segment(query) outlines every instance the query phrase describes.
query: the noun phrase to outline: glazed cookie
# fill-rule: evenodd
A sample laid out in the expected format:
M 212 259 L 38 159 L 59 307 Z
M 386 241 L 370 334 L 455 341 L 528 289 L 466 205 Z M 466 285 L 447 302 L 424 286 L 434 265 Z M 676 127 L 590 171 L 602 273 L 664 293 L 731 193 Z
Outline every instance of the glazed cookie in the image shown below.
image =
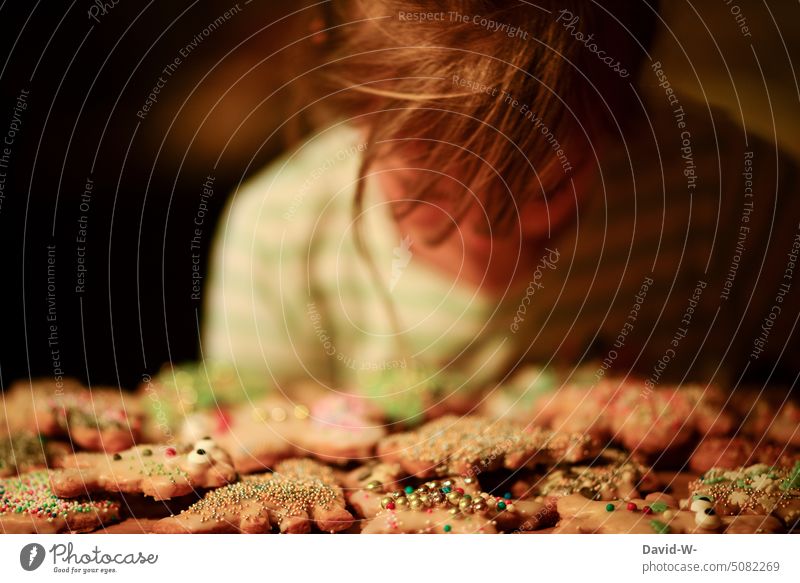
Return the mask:
M 634 387 L 627 387 L 610 407 L 611 430 L 615 440 L 631 451 L 648 454 L 681 447 L 688 443 L 693 433 L 687 426 L 690 410 L 688 403 L 677 391 L 655 390 L 645 397 Z
M 528 366 L 518 371 L 506 382 L 490 391 L 483 400 L 479 409 L 480 413 L 491 419 L 504 419 L 524 423 L 544 424 L 542 418 L 538 417 L 542 403 L 550 402 L 550 398 L 561 385 L 561 377 L 551 368 L 546 369 L 534 366 Z
M 592 465 L 568 465 L 556 466 L 540 477 L 517 481 L 510 490 L 514 496 L 521 498 L 561 497 L 577 493 L 591 500 L 610 500 L 638 498 L 644 493 L 656 490 L 659 484 L 650 468 L 633 460 L 623 452 L 612 450 L 605 450 Z
M 310 531 L 312 523 L 322 532 L 337 532 L 348 529 L 353 523 L 353 517 L 345 508 L 344 496 L 331 469 L 311 460 L 287 460 L 278 464 L 275 473 L 244 477 L 243 481 L 211 491 L 203 498 L 178 515 L 161 520 L 154 527 L 153 531 L 159 533 L 269 533 L 274 525 L 283 533 L 305 533 Z
M 760 443 L 744 437 L 732 438 L 710 438 L 701 442 L 692 454 L 689 460 L 689 467 L 695 472 L 701 474 L 706 472 L 713 468 L 733 469 L 759 463 L 780 466 L 792 466 L 800 460 L 800 452 L 796 447 L 788 446 L 783 447 L 768 443 Z
M 382 513 L 364 523 L 361 534 L 481 534 L 495 534 L 499 531 L 489 518 L 481 514 L 473 514 L 457 520 L 445 509 L 431 509 L 427 511 L 402 510 Z
M 64 462 L 66 469 L 56 470 L 51 474 L 51 486 L 56 495 L 70 498 L 97 491 L 139 493 L 161 500 L 165 500 L 192 493 L 197 489 L 219 487 L 236 480 L 237 474 L 227 453 L 210 440 L 200 440 L 193 446 L 173 446 L 143 445 L 117 454 L 78 454 Z
M 357 399 L 338 395 L 322 396 L 307 405 L 276 396 L 264 399 L 254 404 L 244 404 L 231 409 L 218 409 L 195 414 L 188 419 L 181 433 L 182 440 L 190 440 L 209 435 L 232 455 L 237 470 L 245 474 L 268 469 L 281 460 L 298 455 L 309 455 L 325 461 L 340 463 L 371 457 L 377 443 L 385 434 L 384 428 L 366 417 L 367 412 L 359 409 Z
M 9 437 L 0 437 L 0 478 L 26 472 L 32 470 L 45 468 L 56 463 L 60 457 L 66 455 L 70 449 L 64 444 L 49 441 L 29 433 L 19 433 Z
M 411 475 L 424 478 L 454 475 L 471 476 L 481 472 L 501 468 L 516 469 L 542 463 L 575 462 L 586 459 L 596 453 L 597 445 L 588 436 L 576 434 L 561 434 L 540 428 L 527 426 L 504 420 L 492 421 L 476 416 L 455 417 L 447 416 L 426 424 L 415 431 L 388 436 L 379 443 L 378 453 L 384 461 L 399 463 Z
M 594 386 L 590 387 L 567 385 L 551 396 L 540 399 L 537 408 L 535 422 L 540 423 L 557 431 L 585 433 L 598 440 L 606 441 L 612 434 L 611 407 L 618 395 L 623 390 L 618 383 L 603 381 Z
M 791 528 L 800 521 L 800 461 L 792 467 L 780 467 L 758 464 L 735 470 L 728 470 L 717 468 L 710 470 L 689 485 L 690 498 L 683 503 L 690 508 L 713 508 L 719 515 L 772 515 Z
M 264 376 L 236 368 L 229 363 L 221 362 L 203 361 L 165 365 L 153 378 L 146 375 L 137 392 L 143 409 L 147 412 L 143 433 L 148 442 L 167 442 L 174 441 L 186 419 L 195 413 L 219 408 L 226 409 L 264 397 L 273 389 Z
M 381 510 L 380 501 L 384 492 L 391 492 L 401 489 L 401 480 L 407 475 L 399 464 L 393 463 L 382 463 L 375 460 L 366 465 L 347 472 L 342 477 L 342 482 L 346 499 L 360 517 L 365 518 L 372 518 Z
M 717 515 L 712 508 L 692 510 L 679 510 L 673 498 L 658 494 L 651 495 L 644 499 L 621 500 L 610 502 L 588 500 L 580 495 L 575 494 L 558 499 L 557 507 L 560 520 L 553 533 L 584 534 L 596 533 L 617 534 L 757 533 L 782 532 L 782 524 L 771 516 L 730 517 Z
M 506 497 L 497 497 L 478 490 L 474 478 L 455 478 L 438 481 L 429 481 L 415 488 L 411 486 L 392 492 L 386 492 L 378 485 L 368 492 L 380 504 L 373 518 L 367 521 L 361 532 L 366 534 L 385 533 L 493 533 L 499 529 L 507 531 L 520 530 L 537 530 L 555 524 L 556 516 L 554 505 L 532 501 L 516 501 Z M 369 517 L 374 504 L 370 504 L 370 512 L 364 512 Z
M 379 514 L 391 502 L 392 509 L 402 510 L 423 494 L 416 510 L 421 509 L 428 501 L 432 503 L 443 502 L 449 492 L 454 491 L 453 497 L 464 494 L 472 496 L 479 494 L 479 490 L 476 479 L 471 477 L 462 478 L 458 477 L 450 478 L 439 481 L 430 481 L 417 487 L 410 485 L 401 486 L 398 482 L 398 476 L 405 476 L 405 471 L 395 475 L 387 471 L 383 473 L 385 480 L 374 479 L 366 483 L 363 487 L 348 492 L 347 500 L 361 518 L 372 518 Z M 400 468 L 395 464 L 379 464 L 379 467 L 390 468 Z M 374 476 L 380 476 L 377 471 Z
M 68 437 L 77 445 L 83 449 L 113 453 L 131 447 L 141 435 L 142 416 L 135 398 L 124 394 L 121 390 L 112 388 L 99 388 L 89 389 L 74 381 L 67 382 L 61 387 L 48 380 L 16 383 L 12 388 L 6 400 L 6 407 L 14 413 L 9 418 L 9 424 L 14 428 L 51 437 Z
M 0 480 L 0 532 L 10 534 L 54 533 L 73 532 L 89 532 L 119 519 L 120 506 L 118 502 L 100 498 L 63 499 L 56 496 L 50 488 L 47 471 L 35 471 L 16 477 Z
M 734 406 L 739 415 L 744 421 L 742 428 L 742 433 L 758 441 L 771 441 L 778 444 L 788 444 L 796 447 L 800 446 L 800 406 L 797 402 L 761 392 L 760 390 L 737 390 L 732 397 Z

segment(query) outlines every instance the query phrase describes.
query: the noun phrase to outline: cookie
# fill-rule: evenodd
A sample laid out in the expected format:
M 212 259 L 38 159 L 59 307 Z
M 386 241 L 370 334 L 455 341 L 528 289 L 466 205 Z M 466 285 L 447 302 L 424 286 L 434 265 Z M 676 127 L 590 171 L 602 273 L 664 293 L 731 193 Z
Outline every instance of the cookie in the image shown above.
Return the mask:
M 0 478 L 27 472 L 32 470 L 46 468 L 55 463 L 58 458 L 65 455 L 69 452 L 69 448 L 64 444 L 49 441 L 29 433 L 17 433 L 9 437 L 8 435 L 0 437 Z
M 180 428 L 187 418 L 194 413 L 219 408 L 228 408 L 264 397 L 272 388 L 264 376 L 237 369 L 229 363 L 222 362 L 203 361 L 166 365 L 153 377 L 146 374 L 137 391 L 142 407 L 147 413 L 143 433 L 147 442 L 174 442 Z
M 134 396 L 126 395 L 119 389 L 98 387 L 91 390 L 74 381 L 65 382 L 62 386 L 48 380 L 36 380 L 29 382 L 21 382 L 14 385 L 6 398 L 6 408 L 14 414 L 9 416 L 8 423 L 13 429 L 37 433 L 50 437 L 68 437 L 76 445 L 84 449 L 113 453 L 130 447 L 140 438 L 142 425 L 142 414 Z
M 309 456 L 335 463 L 342 463 L 371 457 L 378 441 L 386 434 L 382 424 L 371 421 L 368 417 L 370 410 L 359 406 L 358 398 L 344 395 L 326 395 L 312 400 L 294 401 L 278 396 L 269 397 L 252 404 L 245 404 L 232 408 L 195 413 L 186 422 L 180 434 L 182 439 L 190 440 L 209 435 L 231 454 L 238 472 L 245 474 L 265 471 L 281 460 L 296 456 Z
M 615 441 L 631 451 L 648 456 L 691 446 L 700 438 L 730 434 L 735 428 L 735 416 L 726 406 L 727 396 L 716 386 L 685 385 L 681 387 L 667 386 L 649 390 L 641 379 L 620 379 L 608 378 L 590 385 L 566 380 L 558 390 L 540 395 L 533 403 L 524 407 L 529 410 L 526 415 L 535 423 L 559 432 L 588 434 L 597 441 Z
M 243 481 L 210 491 L 203 498 L 178 515 L 161 520 L 152 529 L 157 533 L 269 533 L 274 525 L 283 533 L 305 533 L 310 531 L 313 524 L 322 532 L 337 532 L 348 529 L 353 523 L 353 517 L 346 509 L 342 491 L 331 469 L 311 460 L 303 459 L 282 461 L 273 473 L 245 477 Z
M 668 392 L 661 390 L 654 391 L 645 396 L 633 387 L 627 386 L 609 406 L 609 416 L 610 430 L 615 440 L 629 450 L 647 453 L 647 454 L 684 446 L 692 438 L 691 433 L 685 427 L 689 412 L 688 402 L 674 391 Z
M 91 498 L 65 499 L 57 497 L 51 490 L 47 471 L 36 471 L 0 480 L 0 532 L 10 534 L 89 532 L 119 519 L 120 507 L 118 502 L 102 498 Z
M 770 394 L 759 390 L 741 389 L 735 392 L 732 397 L 732 403 L 739 416 L 743 421 L 741 429 L 742 434 L 760 442 L 771 442 L 781 445 L 789 445 L 800 448 L 800 406 L 796 401 L 784 398 L 783 396 Z
M 632 459 L 621 451 L 606 450 L 590 465 L 560 465 L 550 469 L 540 476 L 519 480 L 513 484 L 510 490 L 516 498 L 557 498 L 577 493 L 591 500 L 609 500 L 639 498 L 645 493 L 658 489 L 658 481 L 650 468 Z
M 689 468 L 700 475 L 714 468 L 734 469 L 758 463 L 780 466 L 792 466 L 800 460 L 800 449 L 789 445 L 781 446 L 769 443 L 760 443 L 745 437 L 739 437 L 729 438 L 723 437 L 703 440 L 696 448 L 689 458 Z
M 361 518 L 374 518 L 391 502 L 391 509 L 401 510 L 416 498 L 413 493 L 424 494 L 421 499 L 422 504 L 416 510 L 422 509 L 429 499 L 432 503 L 444 501 L 450 491 L 457 492 L 451 496 L 465 494 L 473 496 L 479 494 L 478 482 L 473 478 L 449 478 L 439 481 L 430 481 L 414 487 L 409 480 L 402 485 L 398 479 L 398 475 L 404 476 L 406 472 L 393 473 L 386 471 L 381 472 L 380 469 L 397 468 L 397 464 L 379 464 L 379 471 L 373 473 L 373 477 L 377 477 L 383 474 L 384 480 L 372 479 L 361 488 L 348 491 L 346 496 L 348 501 Z M 433 503 L 425 507 L 433 507 Z
M 160 501 L 193 493 L 196 489 L 219 487 L 234 481 L 237 475 L 229 455 L 211 440 L 200 440 L 193 446 L 142 445 L 117 454 L 77 454 L 70 460 L 68 455 L 64 462 L 65 469 L 55 470 L 51 476 L 51 486 L 56 495 L 69 498 L 100 491 L 128 493 L 141 493 Z
M 492 419 L 505 419 L 525 423 L 543 424 L 544 422 L 539 416 L 543 404 L 549 402 L 551 397 L 560 387 L 562 383 L 561 375 L 557 374 L 552 368 L 542 368 L 534 366 L 527 366 L 516 372 L 507 381 L 489 391 L 482 401 L 479 408 L 480 413 Z
M 539 399 L 536 406 L 534 422 L 558 431 L 584 433 L 599 441 L 607 441 L 612 435 L 612 414 L 610 408 L 618 394 L 624 389 L 617 383 L 603 381 L 594 386 L 566 385 L 557 392 Z
M 432 509 L 428 511 L 403 510 L 394 512 L 383 513 L 365 522 L 362 528 L 361 534 L 495 534 L 499 531 L 489 518 L 481 514 L 470 515 L 457 520 L 445 509 Z
M 613 534 L 643 534 L 768 533 L 783 532 L 783 527 L 779 521 L 770 516 L 731 517 L 717 515 L 713 509 L 681 510 L 673 498 L 662 494 L 649 495 L 646 499 L 621 500 L 610 502 L 589 500 L 581 495 L 574 494 L 557 499 L 557 509 L 560 520 L 553 533 L 584 534 L 596 533 Z
M 690 508 L 713 508 L 719 515 L 728 516 L 743 514 L 748 515 L 772 515 L 792 529 L 800 520 L 800 461 L 792 467 L 768 466 L 762 463 L 734 470 L 713 468 L 689 484 L 690 497 L 684 503 Z
M 380 509 L 363 525 L 362 534 L 437 533 L 493 533 L 498 531 L 535 530 L 554 525 L 556 517 L 555 507 L 549 504 L 532 501 L 519 501 L 479 491 L 474 478 L 454 478 L 438 481 L 429 481 L 417 487 L 410 486 L 390 493 L 377 486 L 367 493 L 374 500 L 380 500 Z M 371 508 L 363 514 L 373 514 Z
M 380 501 L 385 492 L 393 492 L 402 488 L 401 482 L 407 475 L 400 465 L 395 463 L 385 463 L 373 461 L 363 466 L 359 467 L 346 473 L 342 477 L 342 483 L 347 501 L 361 518 L 372 518 L 381 511 Z
M 506 420 L 493 421 L 477 416 L 446 416 L 421 426 L 418 430 L 388 436 L 380 441 L 378 452 L 383 461 L 399 463 L 411 475 L 424 478 L 455 475 L 464 476 L 473 476 L 482 472 L 500 468 L 515 469 L 542 463 L 575 462 L 586 459 L 597 451 L 597 445 L 588 436 L 576 434 L 562 434 L 536 427 L 526 426 Z

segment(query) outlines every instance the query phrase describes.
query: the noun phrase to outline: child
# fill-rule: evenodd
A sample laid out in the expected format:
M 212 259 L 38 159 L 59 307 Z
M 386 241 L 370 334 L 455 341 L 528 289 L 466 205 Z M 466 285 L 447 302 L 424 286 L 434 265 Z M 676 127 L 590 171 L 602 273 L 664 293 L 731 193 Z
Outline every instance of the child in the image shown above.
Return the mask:
M 407 418 L 436 405 L 465 411 L 475 404 L 474 391 L 501 381 L 523 362 L 575 364 L 596 358 L 595 378 L 636 368 L 655 385 L 670 377 L 713 377 L 752 349 L 753 335 L 736 333 L 735 324 L 754 325 L 767 314 L 784 266 L 764 263 L 757 293 L 748 277 L 763 259 L 758 253 L 776 205 L 774 156 L 707 108 L 694 109 L 670 88 L 669 74 L 648 51 L 658 17 L 655 2 L 447 2 L 339 2 L 328 17 L 319 72 L 334 83 L 323 102 L 334 115 L 322 130 L 237 190 L 219 231 L 206 312 L 203 356 L 281 385 L 309 377 L 337 389 L 367 391 L 394 417 Z M 748 253 L 738 258 L 739 278 L 729 283 L 745 202 L 741 174 L 748 160 L 762 201 L 749 217 Z M 769 254 L 788 252 L 797 220 L 777 214 Z M 641 85 L 653 89 L 648 103 L 634 82 L 641 67 Z M 776 323 L 771 347 L 782 347 Z

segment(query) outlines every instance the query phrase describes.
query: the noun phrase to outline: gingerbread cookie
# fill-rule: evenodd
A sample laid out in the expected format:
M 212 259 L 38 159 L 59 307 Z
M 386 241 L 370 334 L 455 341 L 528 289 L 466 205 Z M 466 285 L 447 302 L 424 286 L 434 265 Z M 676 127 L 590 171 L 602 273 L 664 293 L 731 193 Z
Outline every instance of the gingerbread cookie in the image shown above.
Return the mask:
M 733 469 L 758 463 L 762 463 L 772 466 L 792 466 L 800 460 L 800 450 L 792 446 L 786 446 L 782 447 L 771 443 L 760 443 L 745 437 L 736 437 L 732 438 L 712 438 L 702 441 L 692 454 L 689 460 L 689 467 L 695 472 L 701 474 L 715 468 Z
M 639 498 L 645 493 L 655 491 L 659 483 L 650 468 L 632 459 L 622 452 L 614 450 L 606 450 L 590 465 L 561 465 L 550 469 L 543 475 L 526 479 L 520 479 L 512 485 L 511 491 L 514 496 L 520 498 L 556 498 L 578 493 L 589 499 L 596 500 L 609 500 Z
M 0 480 L 0 532 L 10 534 L 54 533 L 73 532 L 89 532 L 119 519 L 120 506 L 118 502 L 100 498 L 63 499 L 56 496 L 51 490 L 47 471 L 35 471 L 15 477 Z
M 758 533 L 782 532 L 783 528 L 779 521 L 769 516 L 732 517 L 719 515 L 711 508 L 698 508 L 694 510 L 680 510 L 673 498 L 662 494 L 653 494 L 644 499 L 621 500 L 610 502 L 588 500 L 578 493 L 557 499 L 557 508 L 560 519 L 553 533 L 585 534 L 594 533 L 619 534 Z
M 426 424 L 415 431 L 388 436 L 379 443 L 378 453 L 384 461 L 400 463 L 409 474 L 418 477 L 439 477 L 452 475 L 471 476 L 486 471 L 500 468 L 515 469 L 542 463 L 575 462 L 586 459 L 597 451 L 597 445 L 588 436 L 576 434 L 562 434 L 536 427 L 527 426 L 504 420 L 493 421 L 477 416 L 454 417 L 446 416 Z
M 742 427 L 742 433 L 760 442 L 773 442 L 779 445 L 790 445 L 796 447 L 800 447 L 800 406 L 797 402 L 757 390 L 741 389 L 735 392 L 732 397 L 733 404 L 740 418 L 744 420 Z
M 523 423 L 544 424 L 543 417 L 539 417 L 544 403 L 548 403 L 562 383 L 561 376 L 551 368 L 544 369 L 536 366 L 528 366 L 514 373 L 512 377 L 505 382 L 491 390 L 482 401 L 479 409 L 480 413 L 492 419 L 505 419 Z
M 726 516 L 743 514 L 748 515 L 770 515 L 777 518 L 790 528 L 796 525 L 800 519 L 800 461 L 792 467 L 767 466 L 766 464 L 758 464 L 735 470 L 716 468 L 710 470 L 689 485 L 690 497 L 684 504 L 691 508 L 713 508 L 718 514 Z
M 416 497 L 414 493 L 423 494 L 421 502 L 426 503 L 430 497 L 430 502 L 443 502 L 451 491 L 456 492 L 451 496 L 466 495 L 477 495 L 479 491 L 476 479 L 471 477 L 462 478 L 458 477 L 450 478 L 439 481 L 430 481 L 416 487 L 408 483 L 404 486 L 398 482 L 398 477 L 406 472 L 392 473 L 388 471 L 373 473 L 374 478 L 383 473 L 384 480 L 372 479 L 361 488 L 347 491 L 347 500 L 361 518 L 372 518 L 379 514 L 390 503 L 391 509 L 402 509 Z M 395 464 L 378 464 L 382 468 L 400 468 Z
M 400 465 L 395 463 L 384 463 L 376 461 L 372 461 L 343 475 L 341 480 L 343 485 L 346 499 L 360 517 L 365 518 L 375 517 L 381 509 L 380 502 L 384 492 L 391 492 L 402 489 L 401 482 L 407 475 Z
M 65 455 L 69 452 L 69 448 L 64 444 L 49 441 L 29 433 L 18 433 L 11 436 L 0 437 L 0 478 L 27 472 L 32 470 L 45 468 L 57 462 L 58 458 Z
M 365 493 L 375 501 L 379 500 L 380 507 L 376 511 L 374 502 L 360 505 L 364 516 L 373 516 L 365 524 L 362 530 L 364 534 L 421 533 L 493 533 L 499 529 L 507 531 L 520 530 L 536 530 L 555 524 L 555 507 L 545 503 L 513 500 L 509 497 L 498 497 L 478 490 L 475 479 L 469 477 L 429 481 L 417 487 L 410 486 L 391 492 L 383 490 L 380 485 L 371 484 L 371 489 Z
M 131 447 L 141 435 L 142 414 L 134 397 L 124 395 L 121 390 L 112 388 L 99 388 L 89 389 L 74 381 L 65 382 L 62 387 L 47 379 L 29 382 L 21 382 L 14 385 L 6 399 L 6 406 L 13 414 L 8 421 L 13 429 L 37 433 L 50 437 L 68 437 L 81 448 L 96 451 L 117 452 Z
M 268 533 L 275 524 L 282 533 L 305 533 L 310 531 L 312 523 L 322 532 L 337 532 L 348 529 L 353 523 L 353 517 L 345 508 L 344 496 L 332 470 L 316 462 L 305 459 L 293 459 L 279 463 L 275 473 L 244 477 L 243 481 L 214 490 L 179 515 L 161 520 L 154 527 L 153 531 L 159 533 Z
M 691 405 L 685 395 L 676 389 L 658 389 L 647 395 L 642 394 L 634 387 L 621 394 L 614 402 L 612 428 L 617 440 L 629 450 L 647 454 L 663 452 L 665 450 L 681 448 L 694 437 L 694 431 L 690 425 Z
M 78 454 L 63 464 L 67 468 L 54 471 L 51 476 L 51 485 L 55 495 L 71 498 L 90 492 L 100 491 L 130 493 L 141 493 L 159 500 L 165 500 L 191 493 L 197 489 L 219 487 L 234 481 L 237 475 L 229 455 L 209 439 L 199 441 L 192 446 L 176 446 L 142 445 L 117 454 Z
M 280 460 L 299 455 L 309 455 L 325 461 L 340 463 L 371 457 L 378 440 L 386 434 L 383 426 L 367 418 L 369 411 L 358 406 L 358 398 L 342 395 L 325 395 L 304 403 L 276 396 L 263 399 L 254 404 L 245 404 L 229 409 L 218 409 L 194 414 L 188 419 L 181 433 L 181 438 L 190 440 L 209 434 L 232 455 L 237 470 L 245 474 L 268 469 Z

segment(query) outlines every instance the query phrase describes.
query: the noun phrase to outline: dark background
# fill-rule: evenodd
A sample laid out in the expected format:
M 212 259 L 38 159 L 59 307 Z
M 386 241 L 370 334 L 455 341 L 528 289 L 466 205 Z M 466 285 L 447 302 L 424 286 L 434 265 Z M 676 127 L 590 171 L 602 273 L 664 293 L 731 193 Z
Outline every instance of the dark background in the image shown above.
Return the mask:
M 97 384 L 133 385 L 168 361 L 179 362 L 197 358 L 200 300 L 192 300 L 192 253 L 199 253 L 201 276 L 205 276 L 212 234 L 226 198 L 243 178 L 261 167 L 304 129 L 295 119 L 269 140 L 270 133 L 302 106 L 297 84 L 264 100 L 284 83 L 308 41 L 265 60 L 291 37 L 307 36 L 311 19 L 307 13 L 269 25 L 301 3 L 239 3 L 240 11 L 200 41 L 169 78 L 143 121 L 137 115 L 162 72 L 200 32 L 236 3 L 214 2 L 120 2 L 92 21 L 87 14 L 93 2 L 35 4 L 25 0 L 0 4 L 0 80 L 0 141 L 7 135 L 17 97 L 23 89 L 29 92 L 19 131 L 14 138 L 0 215 L 0 244 L 3 260 L 0 300 L 0 371 L 4 388 L 17 377 L 53 376 L 57 359 L 64 373 Z M 214 192 L 202 227 L 201 250 L 190 250 L 204 180 L 214 175 Z M 79 216 L 87 215 L 85 291 L 77 293 Z M 48 321 L 48 245 L 55 245 L 55 322 Z M 81 212 L 81 200 L 88 177 L 94 184 L 88 212 Z M 49 345 L 51 323 L 57 325 L 57 344 Z
M 28 90 L 27 106 L 11 150 L 0 215 L 2 270 L 0 277 L 0 383 L 4 389 L 16 378 L 54 375 L 54 357 L 65 374 L 96 384 L 118 384 L 131 388 L 166 362 L 197 359 L 201 300 L 192 300 L 192 238 L 204 180 L 214 175 L 214 195 L 204 221 L 199 272 L 205 278 L 211 237 L 226 199 L 239 183 L 307 131 L 310 121 L 303 108 L 314 99 L 315 86 L 305 77 L 294 79 L 305 68 L 314 43 L 308 38 L 319 20 L 314 11 L 299 11 L 306 2 L 239 2 L 239 11 L 195 47 L 168 80 L 144 121 L 136 115 L 164 69 L 209 24 L 237 4 L 217 1 L 159 2 L 120 0 L 92 20 L 87 15 L 94 1 L 40 2 L 6 0 L 0 4 L 0 141 L 7 135 L 19 93 Z M 797 80 L 793 68 L 800 40 L 800 9 L 795 2 L 770 3 L 742 0 L 740 5 L 754 34 L 761 70 L 756 69 L 752 58 L 741 58 L 741 34 L 724 2 L 663 2 L 663 16 L 673 29 L 657 45 L 665 65 L 690 58 L 701 77 L 702 89 L 693 75 L 674 83 L 689 95 L 703 95 L 720 107 L 745 111 L 749 128 L 771 137 L 776 130 L 780 145 L 796 156 L 800 151 Z M 79 216 L 87 215 L 85 292 L 76 293 Z M 55 245 L 55 323 L 48 321 L 48 245 Z M 88 177 L 94 182 L 89 211 L 80 211 L 81 197 Z M 49 345 L 50 325 L 57 325 L 57 343 Z

